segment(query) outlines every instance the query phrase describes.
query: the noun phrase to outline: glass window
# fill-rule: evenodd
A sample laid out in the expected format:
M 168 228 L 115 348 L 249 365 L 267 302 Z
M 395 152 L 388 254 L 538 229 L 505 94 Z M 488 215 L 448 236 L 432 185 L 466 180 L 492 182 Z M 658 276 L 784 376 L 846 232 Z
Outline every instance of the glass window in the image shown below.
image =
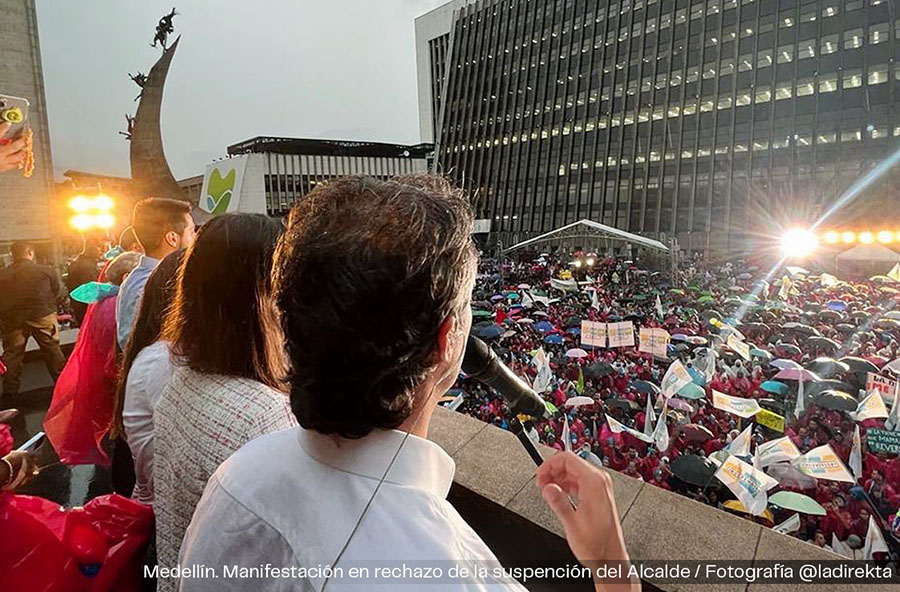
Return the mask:
M 841 132 L 841 142 L 853 142 L 861 140 L 861 131 L 857 129 L 858 130 L 849 130 Z
M 872 125 L 868 127 L 869 136 L 873 139 L 879 139 L 887 137 L 888 131 L 886 127 L 879 128 Z
M 844 32 L 844 49 L 855 49 L 862 46 L 863 32 L 862 28 L 856 28 Z
M 755 94 L 755 103 L 767 102 L 771 100 L 771 91 L 770 87 L 766 86 L 761 86 L 756 89 Z
M 741 28 L 740 37 L 742 38 L 749 37 L 753 35 L 754 35 L 754 30 L 751 26 L 747 26 L 742 29 Z
M 814 82 L 812 78 L 805 78 L 797 81 L 796 96 L 808 96 L 814 94 Z
M 878 23 L 870 26 L 869 29 L 869 44 L 873 45 L 882 43 L 887 41 L 889 36 L 889 23 Z
M 748 71 L 753 69 L 752 61 L 753 57 L 752 54 L 743 54 L 738 59 L 738 71 L 741 72 Z
M 732 105 L 732 100 L 730 96 L 720 98 L 717 104 L 717 109 L 721 110 L 730 108 Z
M 789 81 L 787 82 L 781 82 L 777 84 L 775 92 L 775 99 L 778 100 L 788 99 L 792 98 L 792 89 L 793 83 Z
M 715 68 L 715 63 L 707 63 L 709 64 L 704 64 L 703 68 L 702 77 L 704 80 L 714 78 L 717 72 Z
M 766 49 L 764 50 L 760 50 L 757 55 L 757 60 L 756 64 L 758 68 L 766 67 L 772 65 L 772 49 Z
M 686 78 L 686 82 L 689 83 L 696 82 L 699 78 L 700 72 L 699 67 L 694 66 L 687 69 Z
M 846 89 L 857 88 L 862 86 L 862 73 L 860 69 L 848 69 L 843 72 L 843 88 Z
M 825 55 L 833 53 L 838 50 L 839 39 L 838 34 L 833 34 L 831 35 L 822 36 L 820 42 L 820 54 Z
M 803 23 L 810 22 L 814 22 L 817 18 L 817 11 L 815 7 L 811 7 L 807 8 L 803 8 L 800 17 L 800 22 Z
M 751 91 L 747 90 L 745 91 L 738 91 L 735 101 L 735 106 L 746 106 L 751 104 Z
M 837 74 L 829 74 L 827 75 L 820 76 L 819 81 L 819 93 L 826 93 L 833 92 L 837 90 Z
M 817 144 L 828 144 L 836 142 L 836 132 L 821 132 L 817 137 Z
M 862 8 L 863 3 L 862 0 L 853 0 L 845 2 L 845 12 L 853 11 Z
M 870 86 L 880 84 L 887 82 L 888 76 L 888 66 L 885 64 L 883 65 L 870 66 L 868 74 L 868 83 Z
M 836 16 L 839 11 L 839 4 L 836 2 L 830 2 L 823 6 L 821 12 L 822 16 L 826 18 Z
M 723 59 L 720 64 L 719 72 L 721 76 L 729 75 L 734 73 L 734 60 L 731 58 L 727 59 Z
M 794 19 L 789 16 L 785 16 L 780 19 L 779 24 L 780 27 L 785 28 L 793 27 L 795 23 Z
M 784 45 L 777 48 L 777 63 L 789 63 L 793 61 L 793 50 L 794 52 L 793 43 L 788 45 Z
M 798 42 L 798 59 L 802 60 L 816 57 L 816 39 L 809 39 Z

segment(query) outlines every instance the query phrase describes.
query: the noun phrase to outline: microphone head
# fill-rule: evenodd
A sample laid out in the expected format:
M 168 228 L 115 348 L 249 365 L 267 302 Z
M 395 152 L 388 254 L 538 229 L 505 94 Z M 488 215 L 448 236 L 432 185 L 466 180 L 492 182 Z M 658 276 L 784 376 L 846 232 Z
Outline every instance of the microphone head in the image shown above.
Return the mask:
M 466 348 L 461 367 L 464 372 L 470 376 L 476 377 L 488 369 L 495 354 L 485 342 L 478 338 L 470 334 L 467 340 Z

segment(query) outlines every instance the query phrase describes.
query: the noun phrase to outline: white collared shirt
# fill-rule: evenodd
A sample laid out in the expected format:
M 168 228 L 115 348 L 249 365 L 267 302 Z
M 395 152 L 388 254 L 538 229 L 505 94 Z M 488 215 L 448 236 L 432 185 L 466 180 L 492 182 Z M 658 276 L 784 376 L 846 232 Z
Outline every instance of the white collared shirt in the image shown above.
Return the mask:
M 488 547 L 446 499 L 456 469 L 453 460 L 435 443 L 394 430 L 379 430 L 359 440 L 345 439 L 295 427 L 255 439 L 226 460 L 212 476 L 185 535 L 178 562 L 181 570 L 211 569 L 218 577 L 182 577 L 179 589 L 183 592 L 322 590 L 326 578 L 315 575 L 298 578 L 263 577 L 250 580 L 226 577 L 225 568 L 272 566 L 276 568 L 308 568 L 328 565 L 348 570 L 353 566 L 395 566 L 425 562 L 448 569 L 448 565 L 485 561 L 500 565 Z M 493 579 L 486 583 L 460 582 L 426 585 L 428 590 L 524 589 L 513 580 Z M 361 588 L 345 575 L 345 579 L 328 579 L 327 591 Z M 355 534 L 351 535 L 387 467 L 391 467 Z M 397 583 L 366 581 L 366 589 L 397 589 Z M 339 555 L 347 540 L 351 540 L 345 552 Z
M 126 439 L 134 460 L 136 481 L 133 498 L 143 503 L 153 505 L 153 490 L 154 425 L 153 412 L 163 390 L 173 373 L 174 367 L 170 358 L 169 345 L 167 341 L 158 341 L 142 349 L 135 358 L 129 371 L 126 382 L 123 409 L 123 422 Z

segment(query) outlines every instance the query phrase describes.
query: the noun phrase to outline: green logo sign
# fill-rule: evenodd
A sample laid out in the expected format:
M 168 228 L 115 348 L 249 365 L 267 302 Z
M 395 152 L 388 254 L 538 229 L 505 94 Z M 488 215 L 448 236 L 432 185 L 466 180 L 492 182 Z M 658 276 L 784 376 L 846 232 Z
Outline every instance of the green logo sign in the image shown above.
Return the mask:
M 214 169 L 210 175 L 207 192 L 205 198 L 206 204 L 205 210 L 214 215 L 218 215 L 227 212 L 233 193 L 236 175 L 236 171 L 233 167 L 223 179 L 218 169 Z

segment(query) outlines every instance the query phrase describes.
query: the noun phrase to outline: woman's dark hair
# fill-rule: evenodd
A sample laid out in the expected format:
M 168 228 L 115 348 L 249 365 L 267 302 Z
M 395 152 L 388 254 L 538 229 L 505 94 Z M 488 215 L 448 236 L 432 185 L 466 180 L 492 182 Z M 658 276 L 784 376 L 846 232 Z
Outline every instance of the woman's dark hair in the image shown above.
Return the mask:
M 275 388 L 281 385 L 285 370 L 279 327 L 275 323 L 270 295 L 272 258 L 283 227 L 280 222 L 265 215 L 232 213 L 219 216 L 203 225 L 178 272 L 174 300 L 164 322 L 162 337 L 171 343 L 173 356 L 176 361 L 198 372 L 249 378 Z
M 466 304 L 477 255 L 471 236 L 474 224 L 468 201 L 442 177 L 423 175 L 385 181 L 367 177 L 348 177 L 316 188 L 293 208 L 287 230 L 275 259 L 275 292 L 291 369 L 289 376 L 292 409 L 302 427 L 352 438 L 364 436 L 376 428 L 396 428 L 411 415 L 414 391 L 434 364 L 440 326 L 445 319 Z
M 162 260 L 151 274 L 145 286 L 138 313 L 122 357 L 118 379 L 111 433 L 112 437 L 124 437 L 123 415 L 125 392 L 128 374 L 138 353 L 146 347 L 156 342 L 160 338 L 162 320 L 171 302 L 174 291 L 176 274 L 183 257 L 184 251 L 180 250 L 169 255 Z

